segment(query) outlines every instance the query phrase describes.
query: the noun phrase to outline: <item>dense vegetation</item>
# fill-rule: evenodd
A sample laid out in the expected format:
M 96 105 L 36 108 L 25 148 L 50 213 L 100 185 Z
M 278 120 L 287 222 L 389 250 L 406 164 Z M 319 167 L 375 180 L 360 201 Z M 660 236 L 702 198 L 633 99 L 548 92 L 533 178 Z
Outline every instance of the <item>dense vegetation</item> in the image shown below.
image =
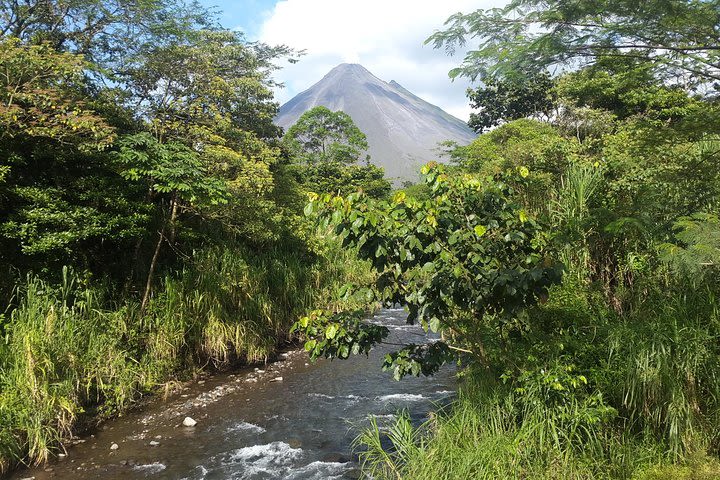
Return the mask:
M 419 427 L 402 416 L 383 433 L 377 425 L 360 435 L 364 468 L 375 478 L 720 478 L 720 283 L 720 202 L 719 3 L 715 0 L 582 2 L 514 0 L 504 8 L 456 15 L 428 41 L 449 50 L 468 41 L 479 42 L 452 74 L 480 79 L 483 85 L 469 92 L 473 128 L 482 133 L 472 144 L 450 150 L 450 164 L 424 167 L 425 184 L 394 192 L 379 170 L 366 162 L 367 139 L 345 114 L 321 108 L 310 110 L 285 134 L 273 125 L 272 73 L 280 59 L 295 60 L 293 50 L 252 42 L 215 24 L 214 16 L 197 5 L 168 1 L 91 1 L 63 3 L 0 3 L 0 336 L 0 471 L 20 461 L 42 462 L 85 422 L 120 412 L 143 394 L 171 385 L 202 366 L 265 360 L 292 329 L 307 337 L 305 347 L 313 357 L 343 358 L 367 351 L 387 336 L 387 328 L 362 321 L 369 302 L 405 305 L 410 320 L 442 335 L 437 343 L 405 345 L 384 360 L 395 376 L 432 374 L 448 362 L 460 362 L 463 381 L 457 403 Z
M 306 223 L 303 212 L 307 191 L 334 191 L 334 185 L 317 185 L 317 169 L 327 165 L 338 173 L 346 192 L 360 187 L 369 170 L 373 196 L 384 196 L 390 189 L 380 170 L 354 165 L 353 159 L 320 159 L 310 167 L 302 153 L 287 146 L 273 120 L 278 108 L 272 97 L 273 73 L 281 59 L 295 60 L 291 49 L 246 41 L 241 34 L 219 27 L 213 14 L 195 4 L 169 0 L 132 2 L 93 0 L 85 2 L 3 2 L 0 6 L 0 354 L 0 473 L 19 461 L 37 464 L 62 447 L 62 441 L 89 422 L 120 412 L 146 393 L 167 388 L 206 365 L 221 367 L 239 361 L 266 361 L 288 336 L 289 327 L 301 312 L 319 304 L 326 308 L 336 286 L 350 278 L 367 276 L 370 270 L 341 248 L 333 236 Z M 327 146 L 339 152 L 339 140 L 330 140 Z
M 456 15 L 428 41 L 449 49 L 469 41 L 479 42 L 453 74 L 479 78 L 484 84 L 468 93 L 472 104 L 483 109 L 471 118 L 471 127 L 484 132 L 472 144 L 451 150 L 451 166 L 427 165 L 425 184 L 396 193 L 392 200 L 378 202 L 361 195 L 316 198 L 310 209 L 331 225 L 378 274 L 371 284 L 347 285 L 342 292 L 346 298 L 365 297 L 406 306 L 412 321 L 443 336 L 429 345 L 407 345 L 387 357 L 384 365 L 398 377 L 434 373 L 443 363 L 460 361 L 463 381 L 457 403 L 419 427 L 404 416 L 384 428 L 375 423 L 358 438 L 365 470 L 373 478 L 644 478 L 720 479 L 720 419 L 718 269 L 720 262 L 720 108 L 717 79 L 720 6 L 717 1 L 684 1 L 591 3 L 512 1 L 506 8 Z M 295 324 L 309 338 L 306 347 L 312 356 L 341 357 L 365 351 L 388 334 L 382 327 L 362 323 L 359 315 L 316 310 Z

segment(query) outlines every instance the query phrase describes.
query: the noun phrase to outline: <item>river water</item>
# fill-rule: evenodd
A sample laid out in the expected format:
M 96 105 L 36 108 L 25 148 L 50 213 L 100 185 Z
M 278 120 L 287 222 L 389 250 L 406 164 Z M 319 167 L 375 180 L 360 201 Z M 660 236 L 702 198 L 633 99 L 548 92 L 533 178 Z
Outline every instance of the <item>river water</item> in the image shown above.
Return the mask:
M 418 424 L 432 411 L 452 398 L 454 389 L 453 369 L 447 368 L 430 378 L 407 378 L 399 382 L 392 380 L 390 373 L 380 371 L 384 354 L 398 347 L 384 345 L 372 350 L 370 357 L 358 356 L 345 360 L 309 362 L 303 351 L 283 353 L 284 359 L 261 368 L 250 368 L 228 375 L 218 375 L 197 383 L 165 401 L 158 401 L 143 410 L 106 423 L 100 430 L 67 450 L 67 455 L 40 468 L 16 472 L 14 479 L 106 479 L 110 480 L 161 479 L 213 480 L 218 479 L 304 479 L 326 480 L 359 478 L 357 459 L 351 448 L 352 440 L 373 414 L 382 426 L 392 420 L 397 412 L 405 409 Z M 402 310 L 390 309 L 379 312 L 371 321 L 384 324 L 392 330 L 387 342 L 424 342 L 422 329 L 405 324 L 406 313 Z M 180 425 L 187 415 L 196 420 L 198 425 L 189 428 Z

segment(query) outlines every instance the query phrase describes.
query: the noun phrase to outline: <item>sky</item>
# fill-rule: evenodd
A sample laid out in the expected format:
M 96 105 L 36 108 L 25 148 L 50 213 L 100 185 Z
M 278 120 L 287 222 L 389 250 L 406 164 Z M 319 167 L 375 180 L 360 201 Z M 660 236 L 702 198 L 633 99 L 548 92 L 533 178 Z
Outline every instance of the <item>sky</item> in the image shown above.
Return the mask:
M 448 71 L 460 63 L 463 55 L 448 57 L 443 50 L 434 50 L 431 45 L 423 45 L 424 40 L 435 31 L 442 28 L 444 21 L 455 12 L 469 12 L 479 8 L 490 8 L 504 5 L 504 0 L 202 0 L 203 5 L 215 7 L 220 12 L 220 21 L 224 27 L 244 32 L 249 40 L 259 40 L 272 45 L 284 44 L 307 53 L 295 65 L 284 61 L 274 77 L 286 86 L 276 92 L 276 99 L 282 104 L 320 80 L 329 70 L 341 63 L 360 63 L 380 79 L 387 81 L 394 80 L 415 94 L 466 121 L 470 112 L 465 92 L 471 83 L 464 79 L 449 80 Z

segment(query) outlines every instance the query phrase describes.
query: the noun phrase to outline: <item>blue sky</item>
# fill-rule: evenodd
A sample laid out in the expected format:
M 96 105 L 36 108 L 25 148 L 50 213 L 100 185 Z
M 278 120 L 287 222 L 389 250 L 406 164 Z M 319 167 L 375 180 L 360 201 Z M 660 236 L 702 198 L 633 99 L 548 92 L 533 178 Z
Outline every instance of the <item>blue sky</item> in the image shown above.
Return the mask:
M 200 4 L 210 7 L 215 7 L 221 11 L 220 20 L 224 27 L 241 30 L 252 40 L 256 39 L 264 22 L 271 13 L 278 0 L 201 0 Z
M 220 20 L 223 26 L 243 31 L 250 40 L 259 40 L 273 45 L 284 44 L 307 52 L 297 64 L 282 63 L 275 76 L 285 87 L 274 92 L 278 101 L 284 103 L 319 80 L 331 69 L 341 63 L 360 63 L 381 79 L 387 81 L 394 80 L 415 94 L 466 121 L 470 112 L 465 92 L 471 83 L 462 79 L 451 82 L 446 73 L 460 62 L 461 58 L 446 56 L 444 52 L 422 44 L 435 30 L 441 29 L 445 20 L 457 11 L 468 12 L 476 9 L 502 6 L 506 0 L 218 0 L 200 0 L 205 6 L 215 6 L 221 11 Z

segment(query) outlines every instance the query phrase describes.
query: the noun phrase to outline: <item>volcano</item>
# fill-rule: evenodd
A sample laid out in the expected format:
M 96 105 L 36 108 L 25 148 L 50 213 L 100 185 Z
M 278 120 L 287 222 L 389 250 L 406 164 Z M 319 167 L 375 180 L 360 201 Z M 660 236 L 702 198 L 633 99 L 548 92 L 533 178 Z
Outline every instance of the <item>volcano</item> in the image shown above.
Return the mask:
M 333 69 L 318 82 L 280 107 L 275 123 L 286 129 L 293 125 L 303 113 L 317 106 L 324 106 L 334 111 L 342 110 L 350 116 L 356 124 L 367 136 L 371 163 L 384 168 L 387 178 L 397 181 L 418 179 L 420 166 L 430 161 L 442 161 L 437 143 L 450 140 L 464 146 L 476 138 L 476 134 L 461 120 L 413 94 L 395 81 L 386 82 L 378 78 L 360 64 L 341 64 Z

